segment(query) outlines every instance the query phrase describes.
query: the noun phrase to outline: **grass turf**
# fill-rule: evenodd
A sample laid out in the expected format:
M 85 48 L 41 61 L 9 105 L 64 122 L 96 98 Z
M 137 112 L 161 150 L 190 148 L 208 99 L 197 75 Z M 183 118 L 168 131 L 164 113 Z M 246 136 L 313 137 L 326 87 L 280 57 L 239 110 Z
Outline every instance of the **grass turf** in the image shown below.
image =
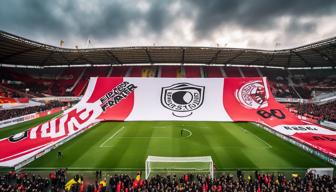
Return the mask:
M 218 170 L 237 169 L 270 169 L 274 170 L 316 167 L 331 167 L 331 165 L 287 142 L 250 123 L 197 122 L 105 122 L 99 124 L 77 137 L 29 164 L 26 169 L 50 169 L 60 167 L 67 167 L 71 169 L 82 169 L 135 170 L 144 169 L 145 161 L 148 155 L 167 156 L 204 156 L 211 155 Z M 64 157 L 59 159 L 57 157 L 57 151 L 62 151 Z M 185 129 L 181 137 L 181 128 Z

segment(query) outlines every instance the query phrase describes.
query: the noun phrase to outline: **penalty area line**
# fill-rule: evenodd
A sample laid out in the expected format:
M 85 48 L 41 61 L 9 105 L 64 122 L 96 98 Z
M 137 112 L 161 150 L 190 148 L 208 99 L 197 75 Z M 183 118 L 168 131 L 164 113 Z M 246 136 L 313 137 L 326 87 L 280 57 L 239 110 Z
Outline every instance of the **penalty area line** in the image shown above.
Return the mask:
M 175 137 L 161 136 L 149 136 L 151 137 L 145 136 L 123 136 L 119 137 L 119 136 L 115 138 L 117 139 L 172 139 Z M 190 130 L 186 129 L 183 128 L 183 131 L 185 131 L 189 134 L 187 136 L 183 136 L 183 138 L 188 138 L 192 136 L 192 132 Z
M 270 148 L 272 148 L 272 145 L 271 145 L 267 142 L 258 136 L 248 130 L 244 128 L 243 130 L 249 133 L 259 140 L 260 141 L 266 145 Z
M 148 137 L 142 136 L 144 137 L 138 136 L 128 136 L 126 137 L 117 137 L 119 140 L 119 138 L 122 139 L 163 139 L 172 138 L 170 137 L 154 137 L 156 136 L 152 137 Z
M 124 129 L 124 126 L 123 126 L 110 137 L 102 143 L 102 144 L 98 147 L 103 148 L 105 143 L 106 143 L 116 136 L 118 134 Z

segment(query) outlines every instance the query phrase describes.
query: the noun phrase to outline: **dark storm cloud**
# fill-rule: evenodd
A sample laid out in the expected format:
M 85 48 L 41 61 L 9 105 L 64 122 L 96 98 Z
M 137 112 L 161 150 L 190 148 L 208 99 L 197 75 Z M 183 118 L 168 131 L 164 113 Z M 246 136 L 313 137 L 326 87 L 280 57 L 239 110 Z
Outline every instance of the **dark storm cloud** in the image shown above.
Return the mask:
M 45 34 L 53 36 L 54 38 L 61 39 L 69 35 L 74 35 L 78 37 L 85 38 L 93 35 L 95 39 L 101 39 L 113 37 L 115 38 L 121 35 L 127 35 L 128 30 L 134 29 L 141 21 L 145 21 L 146 30 L 155 33 L 161 32 L 168 24 L 176 19 L 169 13 L 169 1 L 149 1 L 150 7 L 146 12 L 142 12 L 139 8 L 135 6 L 136 1 L 117 1 L 103 0 L 95 1 L 94 6 L 97 6 L 98 11 L 91 11 L 92 4 L 85 5 L 88 1 L 63 1 L 41 0 L 13 0 L 9 1 L 0 1 L 0 29 L 21 35 L 26 35 L 28 36 Z M 83 7 L 88 6 L 87 10 L 80 7 L 81 2 Z
M 311 33 L 315 31 L 317 27 L 317 24 L 314 22 L 304 22 L 297 20 L 299 19 L 294 18 L 293 19 L 292 18 L 287 26 L 286 25 L 285 31 L 290 34 L 295 36 L 298 35 L 304 35 L 308 33 Z
M 99 9 L 98 13 L 86 13 L 82 11 L 75 10 L 71 15 L 71 18 L 74 18 L 74 24 L 77 25 L 77 30 L 78 34 L 82 36 L 82 37 L 95 36 L 96 39 L 103 39 L 107 37 L 116 36 L 126 34 L 130 26 L 131 22 L 135 22 L 135 23 L 139 21 L 141 15 L 139 11 L 130 7 L 127 7 L 123 4 L 118 2 L 114 3 L 105 2 Z
M 326 15 L 336 14 L 336 0 L 323 0 L 321 1 L 309 0 L 237 0 L 232 1 L 226 0 L 212 0 L 208 1 L 200 0 L 190 0 L 190 6 L 194 7 L 198 12 L 196 19 L 195 31 L 200 35 L 206 35 L 214 31 L 220 26 L 225 25 L 229 26 L 231 25 L 240 27 L 244 29 L 255 30 L 267 30 L 278 25 L 277 20 L 279 17 L 286 16 L 295 18 L 308 16 L 311 17 L 318 17 Z M 302 30 L 308 26 L 306 25 L 298 25 L 294 31 L 299 31 L 298 27 L 303 27 Z
M 191 35 L 195 35 L 197 40 L 205 40 L 221 27 L 237 27 L 242 30 L 247 30 L 260 32 L 277 29 L 279 18 L 288 17 L 290 21 L 281 29 L 286 37 L 292 34 L 305 33 L 312 33 L 318 28 L 318 18 L 325 16 L 336 15 L 336 0 L 229 0 L 174 0 L 170 1 L 160 0 L 149 0 L 145 2 L 147 8 L 142 9 L 139 5 L 143 1 L 121 0 L 99 0 L 95 1 L 91 0 L 35 0 L 5 0 L 0 2 L 0 29 L 16 34 L 25 36 L 34 39 L 44 35 L 54 39 L 64 39 L 76 37 L 85 41 L 88 37 L 92 37 L 97 40 L 112 39 L 117 39 L 120 37 L 127 37 L 130 31 L 138 28 L 142 30 L 143 36 L 150 34 L 155 34 L 157 38 L 166 30 L 172 30 L 171 24 L 183 18 L 189 19 L 193 24 L 193 30 Z M 301 18 L 312 17 L 316 19 L 308 22 L 302 22 Z M 172 4 L 179 4 L 178 9 L 173 10 Z M 181 31 L 184 26 L 180 26 Z
M 67 1 L 27 0 L 14 0 L 12 1 L 1 1 L 0 6 L 0 25 L 1 29 L 6 30 L 13 31 L 17 33 L 26 34 L 43 33 L 61 38 L 70 34 L 86 38 L 90 35 L 94 35 L 97 38 L 103 38 L 107 36 L 119 35 L 125 30 L 127 30 L 131 20 L 136 22 L 140 15 L 139 11 L 131 7 L 128 7 L 121 2 L 103 1 L 97 1 L 98 11 L 90 11 L 92 7 L 87 7 L 87 10 L 78 8 L 80 3 L 85 3 L 85 1 Z
M 147 14 L 146 13 L 146 17 L 148 29 L 159 32 L 163 29 L 168 22 L 169 24 L 169 19 L 175 19 L 170 16 L 167 3 L 169 1 L 154 1 L 151 5 L 149 10 Z
M 64 33 L 66 29 L 64 23 L 60 18 L 56 18 L 54 15 L 50 14 L 52 8 L 52 4 L 45 1 L 32 0 L 28 1 L 1 1 L 0 6 L 0 29 L 5 30 L 11 31 L 20 34 L 29 35 L 33 32 L 38 32 L 40 33 L 47 32 L 51 34 L 57 34 Z

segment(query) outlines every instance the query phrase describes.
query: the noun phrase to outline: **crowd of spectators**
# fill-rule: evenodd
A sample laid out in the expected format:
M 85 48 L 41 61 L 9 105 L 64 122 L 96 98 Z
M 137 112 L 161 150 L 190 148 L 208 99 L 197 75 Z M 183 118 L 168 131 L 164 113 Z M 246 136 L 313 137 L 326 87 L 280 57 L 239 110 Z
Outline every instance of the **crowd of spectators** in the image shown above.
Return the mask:
M 5 175 L 0 176 L 0 188 L 1 192 L 7 192 L 18 191 L 22 192 L 39 191 L 48 191 L 95 192 L 112 192 L 155 191 L 219 191 L 217 192 L 226 191 L 294 191 L 336 191 L 336 178 L 325 175 L 321 176 L 309 173 L 301 177 L 297 175 L 287 178 L 283 175 L 261 174 L 256 171 L 253 176 L 247 175 L 245 177 L 241 171 L 237 171 L 237 176 L 223 174 L 213 179 L 208 176 L 188 174 L 180 176 L 172 175 L 164 176 L 158 175 L 154 176 L 149 179 L 145 179 L 141 178 L 141 173 L 138 173 L 134 178 L 126 174 L 108 176 L 108 182 L 106 178 L 96 177 L 96 183 L 88 182 L 84 183 L 83 177 L 78 175 L 67 180 L 65 169 L 62 169 L 55 172 L 50 173 L 48 177 L 42 177 L 38 175 L 28 175 L 24 173 L 19 173 L 11 172 Z
M 147 180 L 141 180 L 137 183 L 132 178 L 127 175 L 115 175 L 114 177 L 110 177 L 109 186 L 106 188 L 110 191 L 132 191 L 136 190 L 145 191 L 336 191 L 336 178 L 332 178 L 329 176 L 316 176 L 312 174 L 308 174 L 303 177 L 293 177 L 289 179 L 282 175 L 260 174 L 256 172 L 254 178 L 250 176 L 245 177 L 240 171 L 236 178 L 231 175 L 222 175 L 219 177 L 212 179 L 208 176 L 194 175 L 190 174 L 179 177 L 175 176 L 163 176 L 157 175 Z
M 56 101 L 54 102 L 50 102 L 44 105 L 40 106 L 29 107 L 17 109 L 4 110 L 0 110 L 0 121 L 13 118 L 15 117 L 19 117 L 25 115 L 48 110 L 58 107 L 61 107 L 67 105 L 67 103 L 56 102 Z
M 300 103 L 292 104 L 288 107 L 295 109 L 297 114 L 304 116 L 311 116 L 315 117 L 319 120 L 326 120 L 334 122 L 336 122 L 336 101 L 334 101 L 329 103 L 321 105 L 317 105 L 312 103 Z
M 40 192 L 49 191 L 53 192 L 60 191 L 64 191 L 66 180 L 65 169 L 61 169 L 54 172 L 50 173 L 49 178 L 38 175 L 33 174 L 31 175 L 27 175 L 27 174 L 23 172 L 17 173 L 15 171 L 11 171 L 7 174 L 3 175 L 0 175 L 0 191 L 3 192 Z

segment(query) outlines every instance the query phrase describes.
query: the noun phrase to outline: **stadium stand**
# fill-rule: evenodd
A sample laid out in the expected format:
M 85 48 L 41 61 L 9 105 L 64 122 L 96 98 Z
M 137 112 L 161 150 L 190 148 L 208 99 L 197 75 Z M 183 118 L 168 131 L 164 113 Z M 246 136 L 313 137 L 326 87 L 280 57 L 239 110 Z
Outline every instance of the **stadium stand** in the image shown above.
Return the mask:
M 245 68 L 240 68 L 242 71 L 245 77 L 259 77 L 260 75 L 258 73 L 257 69 L 252 67 L 247 67 Z
M 142 73 L 143 67 L 139 66 L 133 66 L 135 67 L 130 67 L 131 71 L 129 76 L 132 77 L 142 77 Z
M 62 103 L 55 101 L 54 101 L 41 106 L 28 107 L 20 109 L 1 110 L 0 111 L 0 121 L 8 119 L 34 113 L 49 110 L 58 107 L 66 106 L 67 105 L 66 103 Z
M 196 66 L 197 67 L 187 66 L 185 68 L 184 66 L 185 72 L 185 77 L 189 78 L 196 77 L 202 77 L 201 72 L 201 71 L 200 67 Z
M 297 114 L 304 116 L 312 117 L 315 119 L 322 120 L 326 120 L 336 122 L 336 101 L 335 101 L 321 105 L 319 105 L 311 103 L 300 103 L 290 104 L 289 107 L 295 109 Z
M 143 69 L 142 67 L 141 73 L 141 77 L 157 77 L 158 69 L 157 67 L 144 67 Z
M 241 74 L 239 70 L 241 70 L 237 67 L 225 67 L 224 69 L 227 76 L 228 77 L 241 77 Z
M 134 67 L 130 67 L 130 75 L 128 76 L 133 77 L 156 77 L 157 69 L 158 68 L 154 66 L 150 67 L 138 66 L 132 66 Z
M 276 69 L 245 67 L 225 67 L 207 66 L 203 67 L 197 66 L 155 66 L 151 67 L 137 66 L 117 66 L 113 67 L 86 67 L 58 69 L 54 71 L 49 68 L 45 69 L 20 69 L 14 71 L 10 68 L 1 68 L 1 78 L 2 82 L 0 86 L 0 94 L 4 97 L 26 97 L 27 92 L 29 97 L 51 95 L 61 96 L 66 95 L 78 96 L 82 95 L 87 85 L 89 77 L 102 76 L 120 77 L 129 75 L 131 77 L 158 77 L 159 74 L 162 77 L 186 77 L 190 78 L 195 77 L 221 77 L 225 76 L 232 77 L 259 77 L 261 74 L 267 77 L 270 81 L 272 92 L 276 97 L 289 98 L 294 98 L 311 99 L 312 97 L 321 93 L 336 91 L 336 81 L 335 70 L 299 70 L 289 71 L 280 69 Z M 25 88 L 29 89 L 28 93 Z
M 244 175 L 242 171 L 237 171 L 237 176 L 223 174 L 213 179 L 206 176 L 201 175 L 185 174 L 181 176 L 171 175 L 166 176 L 160 175 L 153 176 L 147 180 L 142 178 L 139 172 L 135 178 L 126 174 L 117 174 L 102 178 L 101 173 L 97 171 L 96 177 L 94 182 L 86 179 L 82 176 L 78 174 L 71 178 L 64 169 L 54 171 L 50 172 L 49 177 L 38 175 L 33 175 L 22 172 L 17 173 L 13 171 L 0 176 L 0 189 L 2 192 L 21 191 L 62 191 L 65 189 L 72 192 L 99 192 L 114 191 L 118 192 L 125 191 L 125 192 L 132 191 L 215 191 L 219 192 L 226 191 L 336 191 L 336 178 L 325 175 L 315 175 L 312 173 L 308 173 L 302 177 L 294 175 L 288 178 L 283 175 L 265 174 L 261 174 L 257 172 L 253 175 Z
M 181 67 L 177 66 L 161 66 L 161 77 L 178 77 L 178 71 L 179 71 Z
M 126 76 L 127 72 L 129 69 L 129 67 L 113 67 L 112 70 L 112 72 L 110 76 L 113 77 L 122 77 Z
M 108 73 L 109 69 L 108 67 L 103 67 L 95 68 L 91 67 L 89 68 L 85 68 L 85 71 L 83 75 L 78 82 L 76 86 L 72 92 L 74 96 L 79 96 L 82 94 L 86 87 L 89 79 L 90 77 L 107 76 L 107 71 Z
M 221 67 L 214 67 L 216 66 L 211 67 L 205 66 L 207 67 L 203 67 L 204 75 L 206 77 L 212 77 L 216 78 L 223 77 L 222 73 L 221 72 Z

